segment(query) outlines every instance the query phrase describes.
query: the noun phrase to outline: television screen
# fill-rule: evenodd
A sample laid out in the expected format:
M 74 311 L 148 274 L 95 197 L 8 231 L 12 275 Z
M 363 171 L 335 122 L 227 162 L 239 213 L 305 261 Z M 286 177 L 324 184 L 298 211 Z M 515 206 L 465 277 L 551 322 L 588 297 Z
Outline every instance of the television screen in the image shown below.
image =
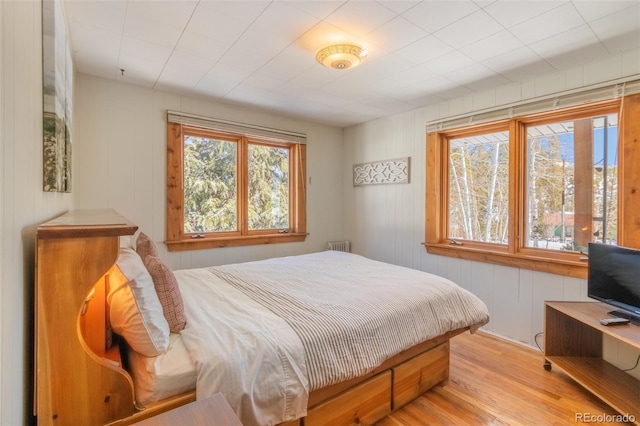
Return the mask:
M 635 321 L 640 320 L 640 250 L 633 249 L 620 246 L 590 243 L 588 252 L 589 262 L 588 287 L 588 296 L 616 307 L 623 310 L 623 312 L 614 312 L 613 315 L 629 317 Z

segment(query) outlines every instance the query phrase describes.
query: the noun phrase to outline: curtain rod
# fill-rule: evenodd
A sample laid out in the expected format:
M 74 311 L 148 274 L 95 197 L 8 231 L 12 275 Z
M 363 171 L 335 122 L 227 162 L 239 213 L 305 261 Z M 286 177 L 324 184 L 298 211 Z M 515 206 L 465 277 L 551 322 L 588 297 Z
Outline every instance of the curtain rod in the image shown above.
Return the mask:
M 306 138 L 306 134 L 267 127 L 236 122 L 225 120 L 217 119 L 199 115 L 187 113 L 180 112 L 171 110 L 167 110 L 167 113 L 172 115 L 217 123 L 233 126 L 248 128 L 256 130 L 278 133 L 292 136 L 302 138 Z
M 590 92 L 609 88 L 614 89 L 619 89 L 619 86 L 625 87 L 629 83 L 637 83 L 639 87 L 636 89 L 640 92 L 640 74 L 635 74 L 630 76 L 578 88 L 541 96 L 511 103 L 501 105 L 484 109 L 428 121 L 426 124 L 427 127 L 442 125 L 445 123 L 490 113 L 494 112 L 527 105 L 550 100 L 556 100 L 568 97 L 572 95 L 586 94 Z M 613 99 L 626 94 L 623 89 L 622 93 L 618 93 L 610 98 Z

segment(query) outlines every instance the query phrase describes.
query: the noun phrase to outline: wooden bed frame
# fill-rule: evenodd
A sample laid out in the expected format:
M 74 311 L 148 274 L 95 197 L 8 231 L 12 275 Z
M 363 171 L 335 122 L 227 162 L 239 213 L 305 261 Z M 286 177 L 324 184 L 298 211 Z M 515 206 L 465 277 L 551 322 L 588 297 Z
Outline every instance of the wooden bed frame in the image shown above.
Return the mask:
M 37 232 L 35 317 L 35 387 L 34 410 L 39 424 L 95 424 L 128 425 L 195 400 L 195 390 L 150 404 L 142 409 L 135 406 L 132 377 L 124 368 L 118 345 L 112 345 L 106 298 L 109 286 L 109 272 L 118 257 L 120 236 L 133 235 L 138 227 L 112 210 L 77 210 L 61 216 L 40 226 Z M 469 328 L 453 331 L 413 347 L 393 357 L 367 375 L 310 392 L 307 417 L 282 424 L 282 426 L 307 426 L 325 424 L 371 424 L 412 400 L 434 386 L 446 383 L 449 375 L 449 339 Z

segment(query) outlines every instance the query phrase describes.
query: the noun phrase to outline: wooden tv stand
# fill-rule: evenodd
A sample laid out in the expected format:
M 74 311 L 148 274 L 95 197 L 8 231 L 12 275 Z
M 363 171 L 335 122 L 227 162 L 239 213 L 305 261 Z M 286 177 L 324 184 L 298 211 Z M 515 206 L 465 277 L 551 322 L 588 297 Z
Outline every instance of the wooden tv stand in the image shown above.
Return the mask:
M 640 381 L 602 359 L 603 347 L 603 336 L 607 335 L 640 351 L 640 326 L 633 324 L 606 326 L 600 325 L 600 319 L 609 317 L 608 312 L 615 309 L 603 303 L 591 302 L 557 302 L 547 301 L 545 305 L 545 369 L 550 370 L 553 363 L 581 385 L 621 414 L 635 417 L 634 423 L 640 425 Z

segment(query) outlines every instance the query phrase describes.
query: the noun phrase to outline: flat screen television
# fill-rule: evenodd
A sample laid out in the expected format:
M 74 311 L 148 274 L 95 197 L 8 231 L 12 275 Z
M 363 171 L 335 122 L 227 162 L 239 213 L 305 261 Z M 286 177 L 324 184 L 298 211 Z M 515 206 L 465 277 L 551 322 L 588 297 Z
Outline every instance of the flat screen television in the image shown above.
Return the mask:
M 618 308 L 618 309 L 609 313 L 614 316 L 627 318 L 636 323 L 640 323 L 640 250 L 633 249 L 625 247 L 595 243 L 590 243 L 588 251 L 589 264 L 588 271 L 588 296 Z

